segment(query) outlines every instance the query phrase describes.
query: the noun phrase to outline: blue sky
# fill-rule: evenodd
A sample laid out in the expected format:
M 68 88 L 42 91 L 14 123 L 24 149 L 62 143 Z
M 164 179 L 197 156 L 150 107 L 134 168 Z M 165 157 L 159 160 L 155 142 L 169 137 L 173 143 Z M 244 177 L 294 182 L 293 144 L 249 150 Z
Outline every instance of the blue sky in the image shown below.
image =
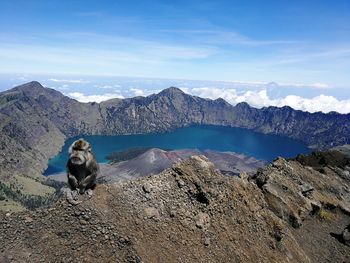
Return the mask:
M 330 95 L 339 100 L 343 98 L 350 86 L 350 0 L 327 1 L 323 0 L 293 1 L 232 1 L 156 1 L 92 1 L 74 0 L 70 1 L 56 0 L 39 1 L 29 0 L 0 0 L 0 73 L 22 75 L 49 75 L 51 79 L 61 76 L 124 76 L 156 78 L 229 81 L 237 83 L 262 83 L 262 90 L 270 82 L 277 82 L 284 97 L 288 95 L 309 96 Z M 85 92 L 91 93 L 92 86 L 87 86 Z M 221 88 L 220 84 L 216 85 L 207 86 Z M 134 88 L 144 88 L 140 85 Z

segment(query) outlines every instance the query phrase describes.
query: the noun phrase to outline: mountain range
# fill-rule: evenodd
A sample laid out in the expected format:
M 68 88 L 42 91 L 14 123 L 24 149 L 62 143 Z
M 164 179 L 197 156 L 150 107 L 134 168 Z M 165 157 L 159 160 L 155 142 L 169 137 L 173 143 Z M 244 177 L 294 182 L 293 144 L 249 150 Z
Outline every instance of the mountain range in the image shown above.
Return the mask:
M 350 114 L 328 113 L 311 113 L 294 110 L 289 107 L 270 107 L 259 109 L 251 107 L 246 103 L 239 103 L 234 107 L 222 99 L 212 100 L 189 95 L 177 88 L 172 87 L 147 97 L 138 97 L 123 99 L 114 99 L 98 103 L 81 103 L 64 95 L 56 90 L 43 87 L 39 82 L 33 81 L 0 93 L 0 167 L 1 191 L 17 203 L 41 203 L 54 193 L 54 189 L 47 184 L 47 180 L 42 175 L 49 159 L 58 153 L 67 138 L 79 135 L 108 135 L 154 133 L 162 132 L 194 124 L 221 125 L 244 128 L 260 132 L 280 135 L 300 140 L 306 143 L 310 148 L 323 149 L 350 143 Z

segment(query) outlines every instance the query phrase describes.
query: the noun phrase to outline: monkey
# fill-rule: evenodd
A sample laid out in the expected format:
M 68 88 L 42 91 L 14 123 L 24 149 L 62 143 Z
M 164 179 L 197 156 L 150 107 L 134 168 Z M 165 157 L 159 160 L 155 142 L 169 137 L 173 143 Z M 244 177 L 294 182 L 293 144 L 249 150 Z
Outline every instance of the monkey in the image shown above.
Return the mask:
M 99 171 L 99 166 L 93 153 L 90 143 L 81 138 L 73 142 L 68 151 L 69 155 L 69 158 L 66 165 L 68 182 L 72 190 L 77 190 L 78 188 L 80 194 L 84 194 L 86 190 L 95 188 L 96 183 L 96 178 Z

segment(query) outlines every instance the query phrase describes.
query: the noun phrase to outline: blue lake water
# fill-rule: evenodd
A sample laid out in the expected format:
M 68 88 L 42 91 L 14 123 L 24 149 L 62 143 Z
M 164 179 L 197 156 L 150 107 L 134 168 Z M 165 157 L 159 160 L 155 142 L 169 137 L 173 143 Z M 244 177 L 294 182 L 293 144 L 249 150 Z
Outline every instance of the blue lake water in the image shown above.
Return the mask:
M 300 153 L 307 153 L 311 150 L 302 142 L 292 139 L 275 135 L 270 135 L 254 132 L 246 129 L 217 126 L 189 126 L 191 127 L 181 128 L 170 132 L 157 134 L 130 135 L 110 136 L 102 136 L 98 135 L 90 136 L 79 136 L 89 141 L 96 156 L 98 162 L 102 163 L 107 162 L 106 156 L 111 153 L 137 147 L 151 147 L 167 149 L 186 149 L 190 148 L 204 150 L 230 151 L 240 153 L 266 161 L 271 161 L 278 156 L 287 157 L 293 157 Z M 48 169 L 43 174 L 48 175 L 64 171 L 68 156 L 68 149 L 72 142 L 79 137 L 67 139 L 60 153 L 49 161 Z

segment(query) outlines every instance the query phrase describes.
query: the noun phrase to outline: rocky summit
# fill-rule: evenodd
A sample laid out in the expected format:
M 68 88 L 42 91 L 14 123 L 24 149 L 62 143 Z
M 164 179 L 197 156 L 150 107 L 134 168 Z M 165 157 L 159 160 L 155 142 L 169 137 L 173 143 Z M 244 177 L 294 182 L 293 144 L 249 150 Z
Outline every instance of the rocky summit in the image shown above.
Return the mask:
M 350 211 L 350 192 L 349 165 L 348 161 L 339 163 L 322 161 L 323 170 L 318 170 L 312 161 L 309 165 L 301 163 L 304 158 L 289 160 L 280 158 L 251 176 L 244 173 L 237 177 L 223 176 L 206 157 L 199 155 L 175 164 L 170 168 L 157 175 L 109 184 L 99 184 L 91 197 L 87 195 L 76 196 L 68 195 L 68 199 L 62 198 L 49 207 L 18 213 L 1 213 L 0 236 L 0 262 L 7 262 L 350 262 L 350 239 L 349 235 Z

